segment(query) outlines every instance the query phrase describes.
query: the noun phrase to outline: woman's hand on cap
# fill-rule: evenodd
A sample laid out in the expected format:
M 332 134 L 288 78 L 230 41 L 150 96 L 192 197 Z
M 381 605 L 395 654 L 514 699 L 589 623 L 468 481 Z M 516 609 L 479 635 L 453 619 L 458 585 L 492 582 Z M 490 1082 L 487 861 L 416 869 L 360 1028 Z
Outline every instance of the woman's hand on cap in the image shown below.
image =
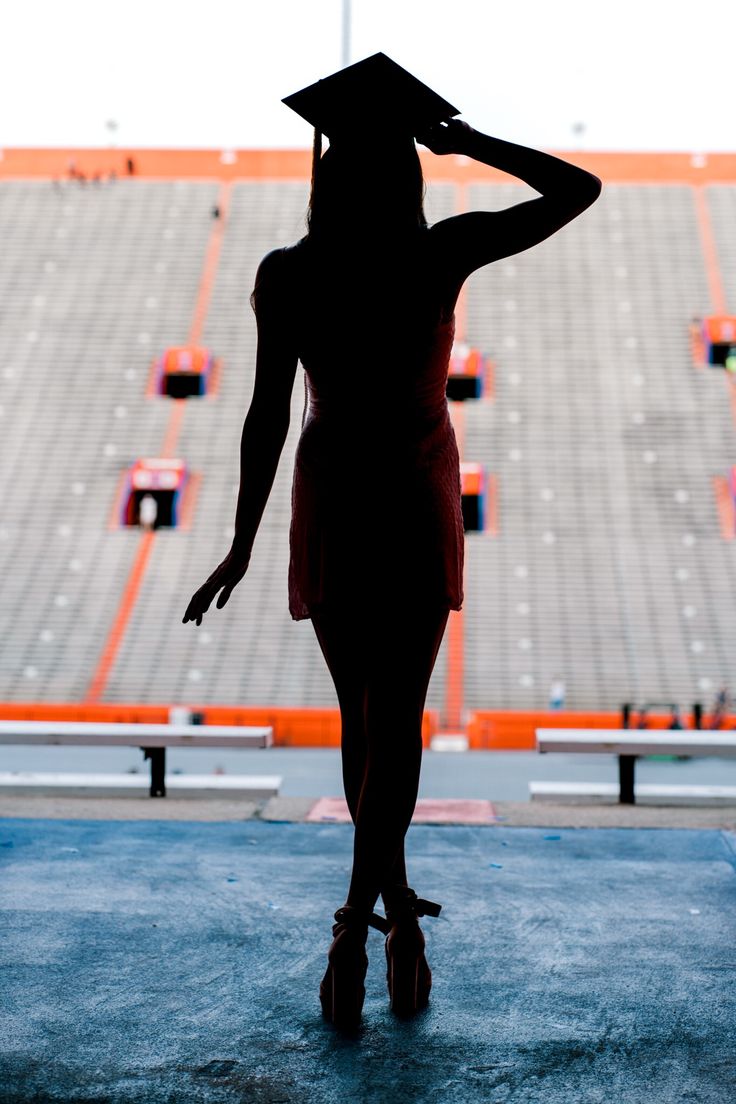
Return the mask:
M 463 153 L 472 129 L 467 123 L 453 118 L 447 121 L 433 124 L 416 135 L 416 140 L 436 154 L 458 154 Z

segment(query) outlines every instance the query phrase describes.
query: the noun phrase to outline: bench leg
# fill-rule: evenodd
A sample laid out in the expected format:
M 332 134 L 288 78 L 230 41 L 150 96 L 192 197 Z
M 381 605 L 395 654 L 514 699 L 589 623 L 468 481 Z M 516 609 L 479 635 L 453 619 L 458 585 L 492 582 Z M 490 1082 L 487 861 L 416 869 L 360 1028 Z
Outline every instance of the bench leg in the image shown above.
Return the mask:
M 159 748 L 142 748 L 144 755 L 144 759 L 151 759 L 151 778 L 150 797 L 166 797 L 165 780 L 165 762 L 166 750 L 164 746 Z
M 619 803 L 631 804 L 635 804 L 634 786 L 635 766 L 636 756 L 630 755 L 621 755 L 618 757 L 619 765 Z

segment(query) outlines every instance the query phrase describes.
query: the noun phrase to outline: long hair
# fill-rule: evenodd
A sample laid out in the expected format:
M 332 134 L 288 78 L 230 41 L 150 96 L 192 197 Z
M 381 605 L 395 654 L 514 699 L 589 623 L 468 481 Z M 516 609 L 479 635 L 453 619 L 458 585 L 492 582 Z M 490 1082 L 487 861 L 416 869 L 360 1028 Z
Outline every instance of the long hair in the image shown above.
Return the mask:
M 333 144 L 322 155 L 322 134 L 315 128 L 312 163 L 311 188 L 307 218 L 308 235 L 310 239 L 332 237 L 366 224 L 379 233 L 382 227 L 391 232 L 412 230 L 428 226 L 423 207 L 425 185 L 420 160 L 413 140 L 382 141 L 380 152 L 373 152 L 350 141 Z

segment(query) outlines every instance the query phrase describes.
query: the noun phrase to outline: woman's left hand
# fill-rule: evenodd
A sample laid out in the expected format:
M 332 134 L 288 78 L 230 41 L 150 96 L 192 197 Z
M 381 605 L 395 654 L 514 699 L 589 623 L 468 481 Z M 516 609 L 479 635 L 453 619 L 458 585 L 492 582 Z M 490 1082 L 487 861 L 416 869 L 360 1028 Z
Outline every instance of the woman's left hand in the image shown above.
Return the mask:
M 473 128 L 463 121 L 455 118 L 433 124 L 425 128 L 422 133 L 415 136 L 417 141 L 438 155 L 463 153 L 473 133 Z
M 217 600 L 216 607 L 221 608 L 226 604 L 234 588 L 246 573 L 249 563 L 250 557 L 232 550 L 228 554 L 206 581 L 195 593 L 188 604 L 182 623 L 192 620 L 196 621 L 197 626 L 201 624 L 203 615 L 209 608 L 214 597 L 221 588 L 222 592 Z

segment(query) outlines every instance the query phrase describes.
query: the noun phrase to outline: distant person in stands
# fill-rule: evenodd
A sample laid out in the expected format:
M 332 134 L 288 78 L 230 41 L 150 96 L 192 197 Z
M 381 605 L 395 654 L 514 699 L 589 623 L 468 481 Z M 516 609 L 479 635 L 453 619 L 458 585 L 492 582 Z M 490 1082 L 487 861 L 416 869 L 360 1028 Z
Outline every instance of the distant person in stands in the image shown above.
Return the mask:
M 215 220 L 219 220 L 221 217 L 221 209 L 219 205 L 215 204 L 211 210 L 212 218 Z
M 731 708 L 731 699 L 729 689 L 724 686 L 719 690 L 710 718 L 710 730 L 716 730 L 721 729 L 724 725 Z
M 133 157 L 128 157 L 126 160 L 126 169 L 129 176 L 135 175 L 136 169 L 135 163 Z
M 139 506 L 139 518 L 140 526 L 149 531 L 154 530 L 158 514 L 158 505 L 154 496 L 147 493 L 142 496 Z
M 670 730 L 683 730 L 684 727 L 679 706 L 673 706 L 671 710 L 671 719 L 668 728 Z
M 76 162 L 71 158 L 68 163 L 68 174 L 71 179 L 82 185 L 86 184 L 86 177 L 84 173 L 77 169 Z
M 562 710 L 565 704 L 566 688 L 565 683 L 559 675 L 555 675 L 551 683 L 549 693 L 549 710 Z
M 648 709 L 644 707 L 639 710 L 637 724 L 637 729 L 643 730 L 648 729 L 649 725 Z
M 418 917 L 438 914 L 441 906 L 417 897 L 407 878 L 403 843 L 416 804 L 422 754 L 422 720 L 428 685 L 451 610 L 462 607 L 464 538 L 458 449 L 445 395 L 457 297 L 466 279 L 478 269 L 544 241 L 592 205 L 601 191 L 600 179 L 560 158 L 481 133 L 453 117 L 458 111 L 380 53 L 285 100 L 316 127 L 307 234 L 296 244 L 267 253 L 258 268 L 253 296 L 258 332 L 255 385 L 241 440 L 241 483 L 231 550 L 190 601 L 182 620 L 199 624 L 215 597 L 221 609 L 245 574 L 287 434 L 297 362 L 303 363 L 309 397 L 295 458 L 290 531 L 289 608 L 293 620 L 310 619 L 334 683 L 342 715 L 342 767 L 346 798 L 355 827 L 352 875 L 345 904 L 337 910 L 320 997 L 323 1015 L 340 1027 L 356 1027 L 363 1006 L 368 926 L 385 931 L 389 989 L 393 1011 L 410 1015 L 428 1003 L 431 979 Z M 415 139 L 437 155 L 470 158 L 518 177 L 542 195 L 501 211 L 471 211 L 428 225 L 423 211 L 424 182 Z M 381 894 L 387 918 L 372 912 Z M 322 133 L 329 135 L 330 147 L 322 155 Z

